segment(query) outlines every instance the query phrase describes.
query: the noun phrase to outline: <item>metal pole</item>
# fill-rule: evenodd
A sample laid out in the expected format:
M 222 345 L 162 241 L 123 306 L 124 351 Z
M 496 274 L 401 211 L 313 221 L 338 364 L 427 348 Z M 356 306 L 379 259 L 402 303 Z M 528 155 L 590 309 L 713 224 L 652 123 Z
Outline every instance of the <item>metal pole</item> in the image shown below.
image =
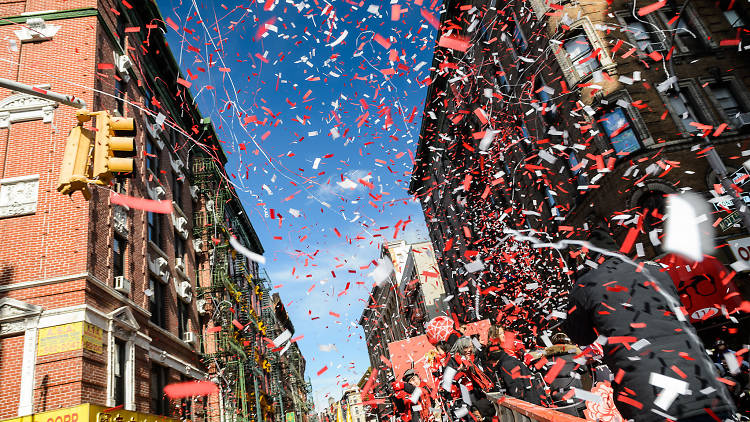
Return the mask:
M 85 109 L 87 106 L 84 100 L 73 96 L 57 93 L 8 79 L 0 78 L 0 87 L 28 94 L 34 96 L 46 99 L 80 109 Z

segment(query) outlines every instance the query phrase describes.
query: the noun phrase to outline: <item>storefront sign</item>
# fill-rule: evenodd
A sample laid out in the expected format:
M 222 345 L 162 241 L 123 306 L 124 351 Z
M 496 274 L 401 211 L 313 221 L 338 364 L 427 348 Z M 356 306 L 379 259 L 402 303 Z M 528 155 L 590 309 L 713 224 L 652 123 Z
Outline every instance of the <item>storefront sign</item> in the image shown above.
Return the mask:
M 719 228 L 723 231 L 725 231 L 732 227 L 742 219 L 742 217 L 739 211 L 734 211 L 729 214 L 722 219 L 719 224 Z
M 750 266 L 750 237 L 745 237 L 743 238 L 735 239 L 727 242 L 731 250 L 735 257 L 738 261 Z
M 286 415 L 286 422 L 295 422 L 295 413 L 293 412 L 287 412 Z
M 22 417 L 3 420 L 1 422 L 129 422 L 133 421 L 142 422 L 179 422 L 178 419 L 168 417 L 137 412 L 126 411 L 119 408 L 109 410 L 105 407 L 86 403 L 78 406 L 40 413 Z
M 39 330 L 37 352 L 37 356 L 44 356 L 52 354 L 77 350 L 84 348 L 96 353 L 103 353 L 103 333 L 101 329 L 87 322 L 82 321 L 78 322 L 43 328 Z

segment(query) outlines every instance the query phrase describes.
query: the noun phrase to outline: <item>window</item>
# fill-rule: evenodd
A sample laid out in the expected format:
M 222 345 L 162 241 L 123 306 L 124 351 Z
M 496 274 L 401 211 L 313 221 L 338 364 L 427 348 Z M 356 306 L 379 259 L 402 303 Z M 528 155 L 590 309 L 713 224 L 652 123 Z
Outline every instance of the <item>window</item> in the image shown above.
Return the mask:
M 153 99 L 153 95 L 150 91 L 146 90 L 144 94 L 144 106 L 149 110 L 153 110 L 154 106 Z
M 116 107 L 121 116 L 124 116 L 124 109 L 125 101 L 127 94 L 127 82 L 121 79 L 119 75 L 115 75 L 115 90 L 114 94 L 116 97 Z
M 185 245 L 186 241 L 182 238 L 178 231 L 175 230 L 174 235 L 175 240 L 174 241 L 175 258 L 179 258 L 183 260 L 183 266 L 185 261 L 185 251 L 186 247 Z
M 521 29 L 519 20 L 517 17 L 515 12 L 511 12 L 513 16 L 511 20 L 512 40 L 514 46 L 515 46 L 519 53 L 524 53 L 528 48 L 528 42 Z
M 181 300 L 178 300 L 177 304 L 178 318 L 178 336 L 182 339 L 184 333 L 188 332 L 189 310 L 189 305 Z
M 114 402 L 113 406 L 125 405 L 125 398 L 126 394 L 125 390 L 126 382 L 126 352 L 127 348 L 124 340 L 115 337 L 114 346 L 114 354 L 112 364 L 113 365 L 112 369 L 114 377 Z
M 638 200 L 637 204 L 643 214 L 643 227 L 646 232 L 649 232 L 661 225 L 663 217 L 665 213 L 666 203 L 665 197 L 666 193 L 664 192 L 650 190 L 642 195 Z
M 113 242 L 113 273 L 114 277 L 124 276 L 125 257 L 125 253 L 127 246 L 127 241 L 119 235 L 115 235 Z
M 570 171 L 576 178 L 579 186 L 588 186 L 588 180 L 584 172 L 584 166 L 578 161 L 577 156 L 575 151 L 571 151 L 567 159 Z
M 723 13 L 729 24 L 734 28 L 738 28 L 745 27 L 746 24 L 742 16 L 736 10 L 732 9 L 733 10 L 724 10 Z
M 182 208 L 182 196 L 183 184 L 181 179 L 179 175 L 176 171 L 172 171 L 172 190 L 173 202 L 178 205 L 178 207 Z
M 126 17 L 123 14 L 122 10 L 118 8 L 116 12 L 116 35 L 120 44 L 120 45 L 124 45 L 125 41 Z
M 733 85 L 730 81 L 722 81 L 707 84 L 707 88 L 712 95 L 715 103 L 730 127 L 735 128 L 739 127 L 738 115 L 748 111 L 748 109 L 738 96 Z
M 181 399 L 180 403 L 181 405 L 179 417 L 184 420 L 187 419 L 192 419 L 192 405 L 193 397 L 189 397 Z M 184 375 L 181 375 L 180 378 L 181 382 L 187 382 L 192 380 Z
M 159 151 L 153 139 L 148 138 L 146 143 L 147 163 L 147 167 L 158 179 L 159 173 Z
M 657 34 L 660 30 L 639 20 L 632 16 L 624 18 L 625 24 L 624 30 L 637 46 L 639 50 L 649 53 L 656 50 L 662 50 L 663 46 Z
M 552 99 L 552 95 L 549 93 L 550 89 L 541 77 L 537 77 L 535 82 L 535 95 L 541 106 L 544 119 L 548 124 L 552 124 L 557 121 L 558 115 L 556 107 Z
M 161 222 L 162 217 L 161 214 L 149 212 L 147 213 L 148 235 L 148 239 L 159 247 L 162 248 L 162 226 L 161 228 L 162 220 Z
M 695 133 L 701 130 L 690 123 L 698 122 L 698 115 L 696 111 L 697 108 L 695 100 L 691 93 L 685 88 L 678 91 L 673 89 L 667 92 L 666 96 L 671 109 L 682 128 L 686 133 Z
M 149 310 L 151 314 L 150 320 L 159 327 L 166 328 L 165 290 L 164 285 L 162 282 L 152 277 L 149 281 L 149 288 L 151 291 L 151 295 L 149 299 Z
M 150 413 L 158 415 L 169 416 L 169 402 L 164 393 L 164 388 L 167 383 L 167 379 L 168 369 L 160 365 L 152 363 L 150 382 Z
M 684 53 L 694 53 L 702 51 L 709 46 L 708 33 L 693 10 L 688 6 L 681 15 L 677 16 L 674 10 L 663 8 L 659 10 L 659 14 L 666 28 L 668 29 L 667 34 L 672 35 L 674 32 L 674 42 L 679 52 Z
M 633 128 L 625 110 L 621 107 L 617 107 L 603 115 L 602 119 L 599 120 L 613 148 L 618 156 L 623 156 L 640 149 L 640 142 Z
M 563 43 L 563 47 L 578 73 L 581 76 L 587 75 L 600 68 L 601 64 L 597 55 L 592 54 L 594 51 L 584 31 L 581 30 L 574 33 L 568 40 Z

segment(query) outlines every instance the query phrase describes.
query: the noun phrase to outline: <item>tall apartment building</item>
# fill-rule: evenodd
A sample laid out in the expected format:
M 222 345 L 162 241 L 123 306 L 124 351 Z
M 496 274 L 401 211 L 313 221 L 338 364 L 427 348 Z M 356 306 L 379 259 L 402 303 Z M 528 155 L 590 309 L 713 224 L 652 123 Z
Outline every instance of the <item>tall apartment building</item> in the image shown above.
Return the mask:
M 744 192 L 750 116 L 747 4 L 728 1 L 670 1 L 649 11 L 646 4 L 625 0 L 587 2 L 538 0 L 515 0 L 507 3 L 444 1 L 441 12 L 440 47 L 436 47 L 416 161 L 409 190 L 421 200 L 434 249 L 441 251 L 441 272 L 460 319 L 473 319 L 475 311 L 493 312 L 481 302 L 491 298 L 504 312 L 513 307 L 538 306 L 537 317 L 548 315 L 555 306 L 548 289 L 566 292 L 569 251 L 531 250 L 502 234 L 505 229 L 514 229 L 547 240 L 582 236 L 581 232 L 598 225 L 610 226 L 621 245 L 629 236 L 627 254 L 649 260 L 662 255 L 660 220 L 668 193 L 692 191 L 713 202 L 714 212 L 709 218 L 716 228 L 717 247 L 716 256 L 725 263 L 747 260 L 740 255 L 750 240 L 728 192 L 735 189 L 746 203 L 750 200 Z M 713 148 L 726 166 L 708 163 Z M 734 279 L 742 284 L 747 275 L 738 273 Z M 480 257 L 483 266 L 466 267 Z M 530 272 L 520 276 L 508 267 Z M 491 297 L 484 293 L 489 288 L 498 289 Z
M 235 221 L 231 231 L 247 248 L 263 252 L 236 197 L 215 198 L 216 191 L 198 189 L 195 176 L 206 168 L 206 159 L 216 168 L 202 179 L 226 180 L 221 168 L 226 161 L 210 122 L 201 117 L 172 56 L 163 36 L 163 20 L 154 2 L 70 1 L 3 2 L 0 6 L 0 32 L 8 48 L 0 65 L 0 77 L 72 95 L 85 101 L 89 110 L 106 110 L 136 120 L 135 171 L 109 187 L 92 187 L 92 200 L 86 201 L 78 194 L 69 199 L 56 191 L 63 150 L 69 130 L 76 124 L 75 109 L 21 93 L 0 90 L 0 155 L 3 165 L 0 175 L 0 362 L 0 420 L 24 417 L 103 422 L 115 418 L 151 421 L 182 417 L 194 420 L 218 420 L 218 411 L 206 400 L 169 401 L 162 390 L 169 383 L 216 376 L 215 367 L 205 360 L 204 325 L 212 318 L 199 287 L 224 280 L 211 272 L 199 283 L 199 271 L 213 265 L 213 237 L 207 237 L 202 217 L 218 203 L 245 219 Z M 175 211 L 169 216 L 111 204 L 111 190 L 136 197 L 170 201 Z M 224 389 L 241 384 L 227 369 L 217 381 Z M 247 362 L 236 365 L 240 375 Z M 247 274 L 258 274 L 256 265 Z M 198 308 L 197 293 L 204 299 Z M 252 385 L 252 377 L 241 381 Z
M 431 242 L 420 242 L 408 245 L 404 240 L 396 243 L 389 243 L 389 249 L 393 250 L 397 247 L 407 251 L 404 258 L 398 263 L 399 269 L 396 275 L 398 279 L 398 293 L 401 299 L 401 321 L 406 330 L 406 337 L 413 337 L 424 333 L 425 324 L 433 318 L 442 315 L 450 315 L 450 310 L 446 298 L 445 290 L 434 249 Z

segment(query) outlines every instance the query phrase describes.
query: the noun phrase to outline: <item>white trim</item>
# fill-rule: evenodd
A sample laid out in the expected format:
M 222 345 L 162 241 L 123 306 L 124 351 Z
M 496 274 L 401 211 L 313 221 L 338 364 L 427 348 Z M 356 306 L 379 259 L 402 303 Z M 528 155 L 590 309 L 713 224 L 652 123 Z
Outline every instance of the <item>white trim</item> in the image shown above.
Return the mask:
M 153 346 L 151 346 L 149 350 L 149 355 L 152 360 L 165 365 L 187 376 L 197 379 L 204 379 L 208 377 L 208 374 L 198 369 L 175 356 Z
M 18 408 L 18 417 L 21 417 L 33 414 L 33 407 L 34 387 L 37 346 L 37 340 L 39 316 L 26 318 L 26 330 L 24 336 L 24 341 L 23 358 L 21 372 L 20 389 Z
M 13 283 L 8 285 L 0 286 L 0 293 L 29 288 L 33 288 L 53 284 L 57 284 L 84 279 L 93 283 L 114 297 L 137 311 L 143 315 L 150 317 L 151 314 L 140 306 L 91 274 L 86 272 L 84 273 L 68 275 L 46 279 L 17 283 Z

